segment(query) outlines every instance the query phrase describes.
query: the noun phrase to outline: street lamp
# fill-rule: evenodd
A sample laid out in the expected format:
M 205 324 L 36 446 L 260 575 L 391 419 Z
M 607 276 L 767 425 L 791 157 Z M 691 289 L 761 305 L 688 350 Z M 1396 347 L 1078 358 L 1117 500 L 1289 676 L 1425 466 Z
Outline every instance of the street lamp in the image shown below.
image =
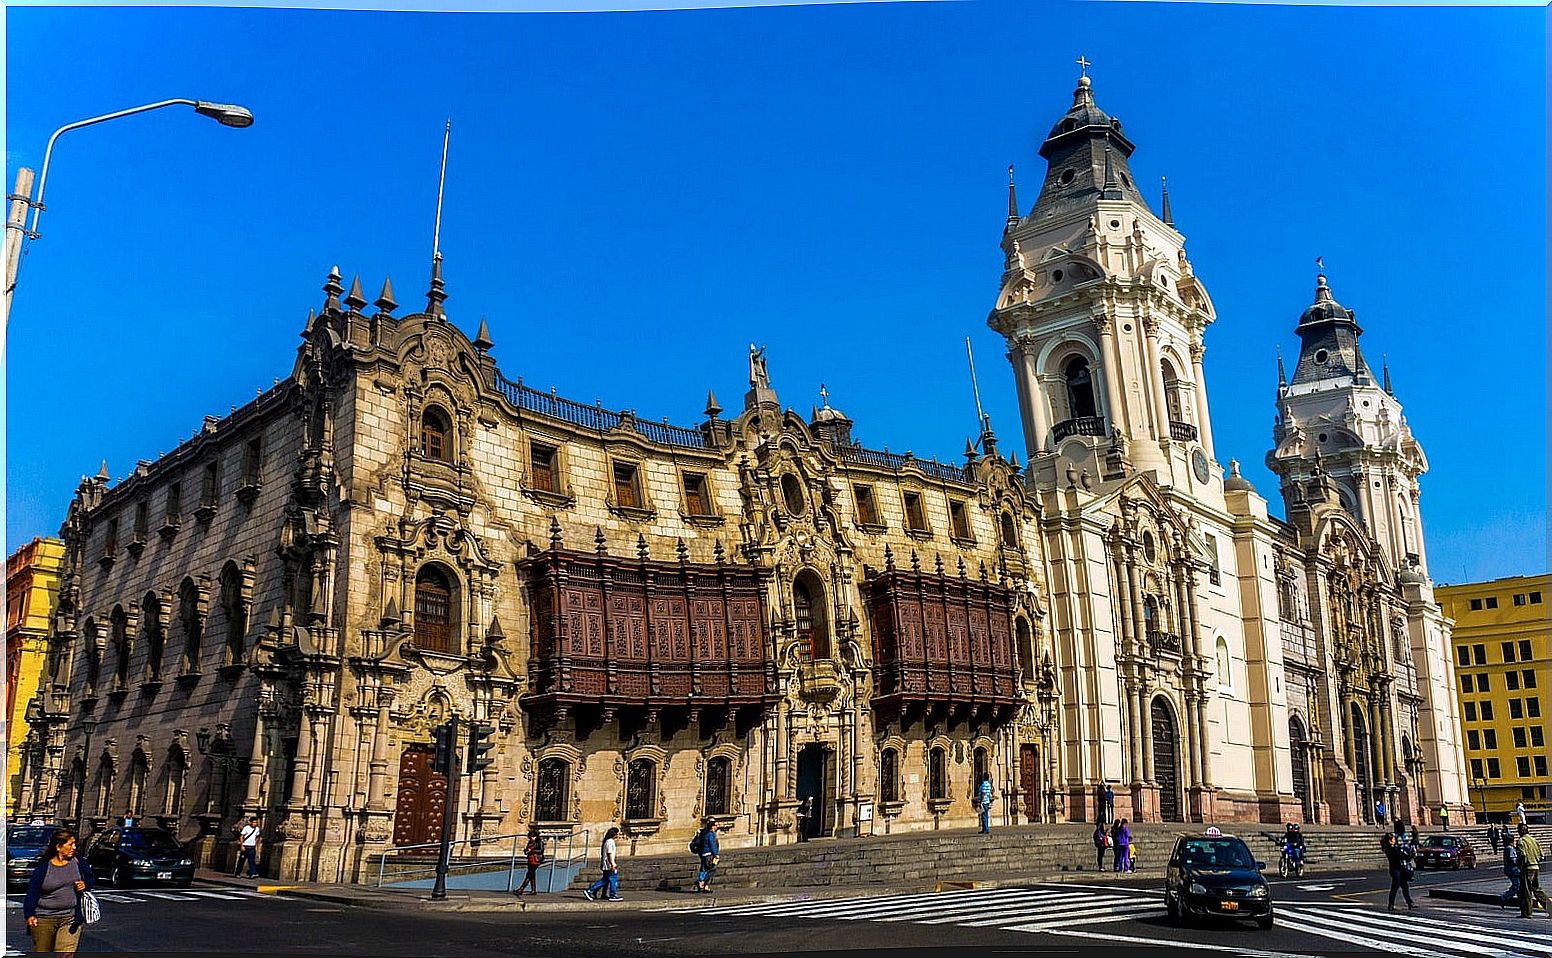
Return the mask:
M 81 720 L 80 727 L 84 733 L 83 758 L 81 775 L 78 784 L 78 790 L 76 830 L 78 836 L 84 841 L 85 803 L 87 779 L 91 765 L 91 740 L 98 723 L 94 718 L 86 717 Z
M 1477 789 L 1481 800 L 1481 817 L 1478 824 L 1486 823 L 1487 818 L 1486 797 L 1485 793 L 1486 781 L 1483 777 L 1478 776 L 1473 778 L 1473 783 Z
M 35 197 L 30 191 L 31 170 L 19 170 L 16 190 L 12 195 L 11 214 L 7 221 L 5 245 L 6 267 L 4 294 L 7 328 L 12 293 L 16 284 L 22 239 L 38 239 L 38 223 L 44 207 L 43 198 L 55 140 L 64 132 L 131 115 L 171 106 L 184 105 L 192 107 L 196 113 L 213 119 L 225 126 L 239 129 L 251 126 L 254 118 L 251 112 L 242 106 L 208 101 L 176 98 L 147 104 L 70 123 L 55 130 L 47 142 Z M 32 209 L 31 225 L 25 228 L 22 223 L 27 206 Z

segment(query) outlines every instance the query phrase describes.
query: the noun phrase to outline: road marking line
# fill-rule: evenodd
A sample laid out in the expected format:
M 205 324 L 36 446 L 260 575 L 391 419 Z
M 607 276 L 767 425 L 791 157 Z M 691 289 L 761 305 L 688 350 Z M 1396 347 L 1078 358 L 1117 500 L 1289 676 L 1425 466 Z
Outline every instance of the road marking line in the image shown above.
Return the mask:
M 1392 929 L 1375 929 L 1369 926 L 1361 926 L 1356 929 L 1338 924 L 1342 920 L 1352 917 L 1350 913 L 1344 914 L 1341 919 L 1308 914 L 1302 910 L 1285 909 L 1282 914 L 1302 921 L 1293 928 L 1322 936 L 1392 952 L 1434 958 L 1440 954 L 1442 944 L 1435 939 Z M 1506 950 L 1452 942 L 1447 945 L 1448 950 L 1496 956 L 1513 956 L 1519 953 Z M 1360 931 L 1370 935 L 1382 930 L 1386 937 L 1379 939 L 1346 934 L 1333 928 L 1333 923 L 1338 927 L 1346 927 L 1348 931 Z M 1434 945 L 1433 950 L 1414 948 L 1399 942 L 1410 941 Z
M 1030 932 L 1039 932 L 1068 927 L 1075 924 L 1096 924 L 1135 919 L 1148 914 L 1165 914 L 1166 912 L 1156 906 L 1138 906 L 1125 910 L 1091 914 L 1072 913 L 1054 921 L 1040 921 L 1010 926 L 998 926 L 1003 930 Z
M 1086 896 L 1049 896 L 1021 902 L 1011 902 L 973 910 L 968 913 L 961 911 L 955 914 L 923 920 L 919 923 L 934 924 L 958 922 L 968 918 L 1006 920 L 998 917 L 1013 914 L 1047 911 L 1094 904 L 1094 900 Z
M 1258 958 L 1322 958 L 1322 956 L 1291 952 L 1270 951 L 1253 949 L 1243 947 L 1195 942 L 1163 942 L 1143 937 L 1059 929 L 1048 931 L 1049 934 L 1075 938 L 1110 941 L 1158 947 L 1162 944 L 1167 944 L 1173 948 L 1227 952 Z
M 981 927 L 999 925 L 1012 921 L 1035 919 L 1045 919 L 1036 923 L 1060 924 L 1070 917 L 1077 917 L 1127 912 L 1162 910 L 1158 904 L 1150 902 L 1116 903 L 1090 902 L 1073 903 L 1073 907 L 1058 909 L 1053 913 L 1042 916 L 1040 911 L 1027 912 L 1023 915 L 981 916 L 968 916 L 970 920 L 960 922 L 963 927 Z
M 935 908 L 925 909 L 906 915 L 897 915 L 881 919 L 885 921 L 917 921 L 924 924 L 943 923 L 977 915 L 988 916 L 998 913 L 1076 904 L 1089 900 L 1083 895 L 1064 895 L 1053 893 L 1044 893 L 1005 899 L 1000 901 L 981 903 L 972 903 L 972 907 Z
M 1055 893 L 1034 890 L 1022 891 L 1011 889 L 1002 889 L 994 891 L 960 896 L 951 899 L 938 898 L 934 900 L 905 902 L 880 902 L 876 900 L 852 900 L 855 906 L 841 909 L 848 912 L 859 911 L 868 913 L 864 916 L 881 920 L 901 920 L 897 918 L 887 918 L 883 916 L 904 916 L 906 921 L 913 916 L 986 905 L 995 902 L 1045 897 Z
M 938 893 L 927 893 L 922 895 L 837 898 L 820 901 L 789 902 L 732 909 L 720 912 L 724 914 L 778 914 L 783 916 L 804 917 L 811 915 L 871 910 L 876 914 L 926 905 L 938 907 L 958 907 L 965 904 L 1018 893 L 1017 889 L 999 889 L 989 891 Z
M 961 899 L 971 896 L 979 897 L 994 893 L 985 890 L 974 892 L 955 891 L 949 892 L 931 892 L 908 895 L 884 895 L 861 898 L 856 897 L 809 899 L 798 899 L 749 905 L 727 906 L 709 909 L 679 909 L 684 913 L 704 913 L 753 915 L 771 913 L 781 913 L 794 906 L 818 906 L 846 902 L 860 902 L 865 901 L 895 903 L 914 901 L 941 901 L 951 897 Z
M 1544 939 L 1524 939 L 1510 930 L 1479 926 L 1466 922 L 1451 923 L 1398 913 L 1394 915 L 1352 910 L 1342 911 L 1304 906 L 1304 911 L 1320 914 L 1340 916 L 1344 920 L 1388 931 L 1397 924 L 1443 937 L 1501 945 L 1508 944 L 1524 946 L 1534 950 L 1546 950 Z
M 190 901 L 195 899 L 187 895 L 161 892 L 143 891 L 137 894 L 159 899 L 178 901 Z

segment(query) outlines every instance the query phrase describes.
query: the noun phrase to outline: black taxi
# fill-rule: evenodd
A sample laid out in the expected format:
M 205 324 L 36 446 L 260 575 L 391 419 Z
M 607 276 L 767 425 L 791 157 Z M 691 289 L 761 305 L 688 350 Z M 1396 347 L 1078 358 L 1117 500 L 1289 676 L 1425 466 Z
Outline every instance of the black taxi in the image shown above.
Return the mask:
M 1167 912 L 1172 923 L 1183 925 L 1199 915 L 1235 919 L 1254 919 L 1261 928 L 1270 929 L 1275 921 L 1269 886 L 1262 875 L 1265 864 L 1257 860 L 1242 839 L 1221 833 L 1215 826 L 1199 834 L 1182 835 L 1177 841 L 1167 865 L 1165 896 Z

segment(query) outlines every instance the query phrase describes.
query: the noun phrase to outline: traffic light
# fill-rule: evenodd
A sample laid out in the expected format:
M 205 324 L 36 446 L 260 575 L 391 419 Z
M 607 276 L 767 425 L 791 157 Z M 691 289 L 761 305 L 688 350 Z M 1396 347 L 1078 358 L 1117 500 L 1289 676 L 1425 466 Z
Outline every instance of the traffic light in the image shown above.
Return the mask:
M 494 759 L 487 754 L 494 749 L 495 743 L 490 740 L 496 730 L 491 724 L 477 722 L 470 725 L 468 744 L 466 752 L 466 770 L 470 775 L 493 765 Z
M 433 729 L 434 749 L 432 764 L 432 771 L 449 777 L 455 772 L 455 728 L 451 722 L 437 726 Z

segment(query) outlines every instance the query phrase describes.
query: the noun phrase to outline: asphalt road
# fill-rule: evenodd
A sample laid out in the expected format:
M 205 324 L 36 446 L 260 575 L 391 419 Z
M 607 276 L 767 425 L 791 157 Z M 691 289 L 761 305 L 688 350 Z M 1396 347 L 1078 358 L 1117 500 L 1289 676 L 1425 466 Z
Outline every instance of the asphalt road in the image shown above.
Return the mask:
M 1250 924 L 1215 923 L 1176 929 L 1167 922 L 1157 879 L 1113 884 L 1053 883 L 995 889 L 807 899 L 747 906 L 717 906 L 702 898 L 644 908 L 606 903 L 570 911 L 459 913 L 354 908 L 225 888 L 103 890 L 104 922 L 87 930 L 84 951 L 262 953 L 371 956 L 477 954 L 544 956 L 762 954 L 838 951 L 900 955 L 1019 954 L 1035 951 L 1063 954 L 1127 953 L 1172 950 L 1252 957 L 1389 953 L 1417 956 L 1552 955 L 1552 918 L 1520 919 L 1514 911 L 1425 898 L 1427 885 L 1460 880 L 1461 875 L 1426 873 L 1417 884 L 1418 911 L 1387 913 L 1385 876 L 1371 872 L 1326 874 L 1272 883 L 1278 924 L 1266 932 Z M 13 949 L 26 947 L 17 895 L 8 898 L 7 941 Z

